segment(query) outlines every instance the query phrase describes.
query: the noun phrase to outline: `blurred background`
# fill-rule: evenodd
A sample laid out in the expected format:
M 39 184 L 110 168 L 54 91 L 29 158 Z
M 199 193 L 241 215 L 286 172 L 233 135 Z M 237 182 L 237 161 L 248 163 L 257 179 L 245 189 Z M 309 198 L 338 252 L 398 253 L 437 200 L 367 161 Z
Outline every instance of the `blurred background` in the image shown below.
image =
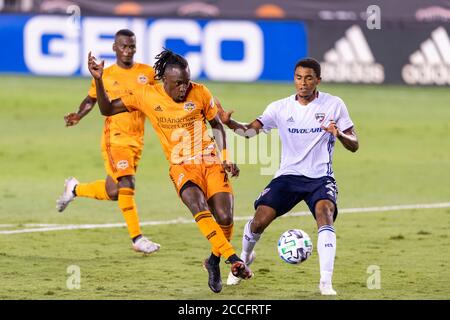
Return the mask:
M 155 55 L 165 46 L 188 57 L 193 77 L 217 81 L 289 81 L 292 77 L 292 67 L 300 57 L 313 56 L 323 63 L 324 82 L 371 83 L 387 83 L 448 86 L 450 82 L 450 0 L 411 0 L 407 1 L 371 0 L 304 1 L 284 0 L 273 1 L 241 0 L 114 1 L 18 0 L 0 0 L 0 37 L 9 47 L 0 53 L 0 73 L 12 73 L 65 76 L 88 75 L 85 63 L 88 50 L 109 63 L 114 62 L 110 39 L 116 31 L 122 28 L 131 28 L 137 34 L 138 50 L 136 60 L 151 64 Z

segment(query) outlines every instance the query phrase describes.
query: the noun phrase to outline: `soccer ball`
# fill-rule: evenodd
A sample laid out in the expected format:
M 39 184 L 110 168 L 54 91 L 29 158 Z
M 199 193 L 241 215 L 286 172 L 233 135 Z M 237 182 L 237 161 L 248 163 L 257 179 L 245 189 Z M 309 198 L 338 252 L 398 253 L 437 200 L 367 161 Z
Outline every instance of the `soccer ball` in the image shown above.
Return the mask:
M 308 259 L 308 257 L 312 254 L 313 246 L 312 242 L 309 236 L 305 231 L 298 229 L 291 229 L 283 233 L 279 239 L 278 244 L 278 252 L 280 257 L 286 262 L 292 264 L 299 264 Z

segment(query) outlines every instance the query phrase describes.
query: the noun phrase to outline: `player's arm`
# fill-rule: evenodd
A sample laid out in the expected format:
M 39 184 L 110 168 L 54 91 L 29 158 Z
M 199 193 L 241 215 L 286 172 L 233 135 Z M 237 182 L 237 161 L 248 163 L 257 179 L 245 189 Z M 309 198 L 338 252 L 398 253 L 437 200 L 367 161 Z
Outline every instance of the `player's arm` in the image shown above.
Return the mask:
M 221 152 L 220 158 L 221 156 L 223 166 L 226 171 L 231 173 L 232 177 L 236 177 L 239 176 L 239 172 L 240 170 L 237 165 L 229 161 L 227 152 L 226 135 L 223 125 L 218 114 L 212 119 L 209 122 L 213 130 L 214 138 L 218 148 Z
M 110 100 L 105 90 L 102 79 L 103 72 L 104 66 L 104 60 L 99 65 L 95 61 L 95 57 L 91 55 L 91 52 L 89 52 L 88 57 L 88 68 L 95 81 L 96 88 L 97 100 L 101 113 L 105 116 L 109 116 L 120 113 L 124 112 L 128 112 L 128 110 L 125 106 L 121 99 Z
M 92 97 L 88 95 L 80 104 L 79 108 L 77 112 L 70 113 L 65 116 L 64 117 L 64 121 L 65 119 L 66 126 L 73 126 L 75 125 L 85 116 L 92 110 L 96 103 L 97 99 Z
M 354 127 L 349 128 L 344 131 L 341 131 L 337 126 L 335 121 L 331 120 L 329 125 L 326 127 L 322 126 L 322 129 L 334 135 L 342 144 L 346 149 L 352 152 L 356 152 L 359 148 L 359 143 Z
M 218 108 L 219 112 L 220 120 L 238 135 L 248 138 L 255 136 L 261 132 L 263 128 L 262 124 L 259 120 L 255 120 L 250 123 L 241 123 L 231 118 L 231 114 L 235 111 L 228 111 L 224 110 L 219 101 L 216 97 L 215 102 Z

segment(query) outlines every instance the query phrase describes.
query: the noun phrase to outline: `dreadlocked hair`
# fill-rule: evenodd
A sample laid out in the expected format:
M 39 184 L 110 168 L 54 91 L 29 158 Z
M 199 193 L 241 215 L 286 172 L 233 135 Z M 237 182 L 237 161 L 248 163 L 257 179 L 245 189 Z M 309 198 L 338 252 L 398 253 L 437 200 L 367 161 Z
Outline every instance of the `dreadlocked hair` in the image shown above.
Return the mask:
M 161 80 L 165 72 L 167 66 L 172 65 L 178 66 L 184 69 L 188 67 L 188 61 L 183 57 L 166 48 L 162 48 L 165 49 L 155 57 L 156 61 L 154 65 L 155 73 L 156 73 L 155 78 L 157 80 Z

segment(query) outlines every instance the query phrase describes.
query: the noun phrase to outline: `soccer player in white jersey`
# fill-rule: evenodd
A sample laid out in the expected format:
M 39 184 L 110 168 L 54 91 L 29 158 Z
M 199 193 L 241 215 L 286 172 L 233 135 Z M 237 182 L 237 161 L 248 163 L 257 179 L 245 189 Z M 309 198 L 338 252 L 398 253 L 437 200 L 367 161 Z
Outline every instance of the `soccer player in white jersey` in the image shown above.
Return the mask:
M 267 132 L 278 127 L 282 146 L 282 153 L 280 167 L 273 179 L 255 201 L 254 206 L 256 211 L 253 218 L 245 226 L 243 235 L 241 259 L 247 264 L 251 264 L 255 257 L 254 248 L 261 235 L 274 219 L 288 212 L 301 201 L 305 201 L 317 222 L 318 232 L 317 248 L 319 256 L 320 270 L 319 289 L 322 295 L 337 295 L 332 285 L 332 279 L 336 249 L 336 237 L 333 223 L 337 216 L 337 188 L 332 168 L 332 157 L 336 139 L 340 141 L 344 147 L 352 152 L 357 152 L 359 145 L 353 123 L 349 116 L 346 106 L 340 98 L 317 90 L 321 80 L 321 71 L 320 64 L 312 58 L 304 58 L 296 64 L 294 74 L 296 93 L 288 97 L 271 103 L 260 117 L 248 124 L 240 123 L 230 118 L 233 111 L 226 111 L 219 105 L 221 121 L 236 133 L 249 138 L 263 131 Z M 240 279 L 230 274 L 227 281 L 229 285 L 238 284 Z

